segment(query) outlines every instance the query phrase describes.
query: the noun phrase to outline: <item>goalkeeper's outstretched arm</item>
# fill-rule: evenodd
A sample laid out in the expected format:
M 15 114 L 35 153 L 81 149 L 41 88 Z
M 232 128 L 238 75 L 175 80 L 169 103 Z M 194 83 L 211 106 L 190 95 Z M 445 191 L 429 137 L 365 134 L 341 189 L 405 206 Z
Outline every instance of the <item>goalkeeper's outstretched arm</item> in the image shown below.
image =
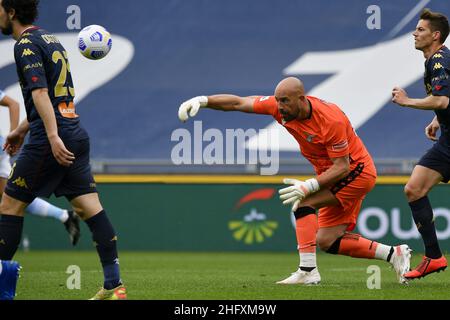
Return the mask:
M 188 120 L 190 116 L 191 117 L 195 117 L 201 108 L 208 108 L 216 110 L 225 111 L 237 111 L 249 113 L 253 113 L 253 105 L 256 98 L 255 96 L 249 97 L 241 97 L 234 95 L 224 94 L 219 95 L 208 96 L 201 96 L 195 97 L 185 102 L 180 106 L 178 114 L 180 120 L 184 122 Z
M 223 94 L 221 95 L 215 95 L 208 97 L 208 103 L 207 107 L 212 109 L 224 111 L 237 111 L 249 113 L 253 113 L 253 107 L 254 101 L 256 97 L 241 97 L 233 95 Z

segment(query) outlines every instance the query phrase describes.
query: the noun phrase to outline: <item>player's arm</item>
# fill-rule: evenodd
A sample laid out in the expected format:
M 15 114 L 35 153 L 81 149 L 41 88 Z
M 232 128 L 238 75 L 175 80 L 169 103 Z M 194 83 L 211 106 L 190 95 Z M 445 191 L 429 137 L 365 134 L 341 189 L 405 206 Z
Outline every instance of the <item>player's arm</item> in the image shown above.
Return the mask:
M 335 184 L 340 180 L 346 177 L 350 172 L 350 163 L 348 155 L 342 157 L 332 158 L 333 165 L 326 171 L 319 176 L 305 181 L 302 181 L 294 179 L 284 179 L 283 182 L 291 186 L 284 188 L 279 191 L 280 197 L 284 205 L 293 205 L 292 210 L 296 211 L 300 203 L 311 194 L 315 193 L 324 188 L 326 188 Z
M 10 125 L 10 132 L 14 130 L 18 127 L 19 122 L 20 106 L 18 102 L 11 98 L 5 95 L 3 99 L 0 100 L 0 105 L 3 106 L 7 107 L 9 109 Z
M 70 166 L 75 158 L 73 153 L 67 150 L 63 142 L 59 136 L 58 131 L 55 113 L 49 96 L 47 88 L 40 88 L 32 91 L 32 95 L 34 104 L 44 124 L 47 136 L 52 149 L 53 154 L 58 163 L 64 166 Z
M 214 95 L 208 97 L 208 103 L 205 107 L 209 108 L 222 111 L 238 111 L 248 113 L 253 113 L 253 107 L 256 97 L 239 97 L 239 96 L 223 94 L 224 95 Z
M 433 67 L 429 67 L 428 71 L 431 79 L 430 86 L 427 93 L 430 95 L 422 99 L 413 99 L 409 98 L 405 90 L 396 86 L 391 93 L 393 97 L 392 101 L 402 106 L 423 110 L 440 110 L 445 109 L 449 106 L 450 86 L 450 75 L 447 69 L 444 67 L 446 64 L 441 54 L 438 53 L 431 57 L 430 63 Z
M 440 96 L 430 95 L 425 98 L 421 99 L 415 99 L 409 98 L 405 90 L 399 87 L 395 87 L 392 92 L 393 97 L 392 101 L 402 106 L 416 109 L 425 110 L 439 110 L 446 109 L 449 104 L 449 96 Z
M 350 163 L 349 156 L 343 156 L 345 157 L 332 158 L 333 165 L 326 171 L 316 178 L 318 182 L 320 188 L 328 187 L 332 186 L 342 179 L 346 177 L 350 172 Z
M 180 120 L 184 122 L 188 120 L 189 117 L 195 117 L 201 108 L 208 108 L 216 110 L 225 111 L 238 111 L 248 113 L 253 113 L 253 107 L 256 97 L 242 97 L 234 95 L 224 94 L 219 95 L 207 96 L 201 96 L 195 97 L 185 102 L 180 106 L 178 114 Z
M 324 188 L 330 187 L 335 184 L 340 180 L 344 178 L 350 173 L 349 146 L 347 134 L 347 129 L 345 123 L 341 121 L 332 121 L 323 125 L 322 133 L 326 140 L 324 143 L 326 147 L 328 155 L 333 165 L 320 175 L 314 178 L 303 181 L 292 179 L 284 179 L 284 183 L 292 186 L 279 190 L 280 198 L 284 204 L 292 204 L 294 212 L 301 202 L 310 195 L 315 193 Z

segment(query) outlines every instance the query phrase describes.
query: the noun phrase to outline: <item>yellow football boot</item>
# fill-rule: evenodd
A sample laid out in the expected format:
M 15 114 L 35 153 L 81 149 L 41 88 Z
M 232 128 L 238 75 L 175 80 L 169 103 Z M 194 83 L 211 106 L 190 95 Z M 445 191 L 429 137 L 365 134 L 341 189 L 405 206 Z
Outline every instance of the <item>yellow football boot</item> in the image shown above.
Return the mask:
M 127 299 L 127 295 L 125 286 L 121 285 L 111 290 L 107 290 L 103 288 L 100 289 L 100 290 L 95 296 L 88 300 L 125 300 Z

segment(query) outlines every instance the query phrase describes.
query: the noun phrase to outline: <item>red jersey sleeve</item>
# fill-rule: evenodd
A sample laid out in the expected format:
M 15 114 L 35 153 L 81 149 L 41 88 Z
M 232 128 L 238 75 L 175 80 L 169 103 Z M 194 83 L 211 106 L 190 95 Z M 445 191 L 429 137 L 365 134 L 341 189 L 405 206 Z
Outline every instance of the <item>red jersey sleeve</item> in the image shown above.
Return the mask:
M 274 96 L 268 96 L 264 97 L 257 97 L 254 102 L 253 107 L 253 109 L 254 113 L 271 115 L 274 117 L 276 117 L 278 109 L 276 100 Z
M 330 158 L 336 158 L 343 157 L 349 155 L 349 140 L 346 132 L 346 126 L 343 122 L 335 121 L 334 122 L 326 124 L 326 127 L 324 127 L 324 136 L 327 152 Z

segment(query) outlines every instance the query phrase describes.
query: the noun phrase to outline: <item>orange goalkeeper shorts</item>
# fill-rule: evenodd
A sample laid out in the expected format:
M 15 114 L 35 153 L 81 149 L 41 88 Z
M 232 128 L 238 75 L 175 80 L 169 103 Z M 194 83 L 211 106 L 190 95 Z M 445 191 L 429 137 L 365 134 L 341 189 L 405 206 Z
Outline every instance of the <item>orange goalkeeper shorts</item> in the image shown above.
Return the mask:
M 355 228 L 357 219 L 365 196 L 372 190 L 375 185 L 376 179 L 376 170 L 374 164 L 366 165 L 361 163 L 345 178 L 339 182 L 332 188 L 330 190 L 340 202 L 341 205 L 325 207 L 319 209 L 318 220 L 319 228 L 324 228 L 347 224 L 348 226 L 347 231 L 351 231 Z

